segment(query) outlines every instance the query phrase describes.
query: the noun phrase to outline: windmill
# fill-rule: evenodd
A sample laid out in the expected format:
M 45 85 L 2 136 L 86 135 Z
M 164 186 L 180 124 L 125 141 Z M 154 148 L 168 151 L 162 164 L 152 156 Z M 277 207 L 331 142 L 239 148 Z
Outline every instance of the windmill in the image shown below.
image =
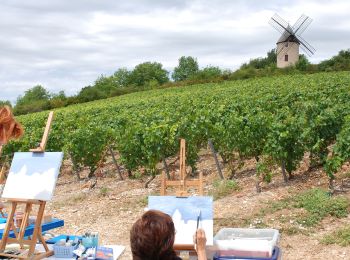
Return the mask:
M 274 14 L 271 18 L 269 22 L 277 31 L 281 33 L 281 37 L 278 39 L 276 51 L 277 55 L 277 67 L 282 68 L 293 65 L 298 62 L 299 58 L 299 47 L 309 56 L 313 55 L 316 50 L 305 40 L 301 36 L 301 35 L 311 23 L 312 19 L 305 15 L 301 15 L 294 25 L 292 26 L 277 14 Z

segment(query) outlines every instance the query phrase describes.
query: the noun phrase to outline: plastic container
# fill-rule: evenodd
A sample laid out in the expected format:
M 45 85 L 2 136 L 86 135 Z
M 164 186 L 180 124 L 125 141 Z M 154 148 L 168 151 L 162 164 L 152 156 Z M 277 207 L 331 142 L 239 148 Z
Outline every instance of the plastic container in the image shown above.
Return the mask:
M 222 256 L 214 255 L 213 260 L 278 260 L 282 259 L 282 255 L 281 250 L 277 247 L 275 247 L 273 251 L 273 253 L 271 257 L 267 258 L 253 258 L 249 257 L 231 256 Z
M 73 246 L 69 246 L 63 245 L 54 244 L 53 247 L 54 252 L 54 256 L 57 258 L 70 258 L 74 257 L 74 253 L 73 252 L 77 247 L 77 245 Z
M 65 239 L 66 240 L 68 236 L 68 240 L 73 240 L 73 242 L 76 238 L 80 240 L 83 238 L 81 236 L 67 235 L 60 235 L 58 236 L 57 236 L 46 241 L 47 244 L 54 244 L 63 239 Z
M 273 250 L 277 244 L 279 236 L 279 231 L 275 229 L 256 229 L 228 228 L 224 228 L 217 233 L 214 238 L 214 244 L 217 250 L 217 254 L 220 256 L 234 256 L 266 258 L 272 258 Z

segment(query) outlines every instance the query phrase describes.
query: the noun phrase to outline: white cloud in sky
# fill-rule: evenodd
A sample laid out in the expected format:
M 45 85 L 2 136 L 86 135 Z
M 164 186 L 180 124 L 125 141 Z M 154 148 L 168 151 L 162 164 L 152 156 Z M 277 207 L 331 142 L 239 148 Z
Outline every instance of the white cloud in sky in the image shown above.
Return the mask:
M 264 1 L 195 0 L 191 1 L 181 0 L 173 1 L 151 0 L 110 1 L 94 0 L 77 0 L 73 1 L 63 0 L 2 0 L 0 4 L 0 100 L 10 100 L 14 102 L 18 95 L 37 84 L 41 84 L 52 93 L 63 90 L 69 95 L 75 94 L 83 87 L 93 83 L 100 74 L 110 75 L 119 68 L 124 67 L 131 69 L 137 64 L 148 61 L 161 62 L 167 70 L 172 70 L 177 64 L 178 58 L 184 55 L 196 57 L 201 67 L 212 65 L 230 69 L 235 69 L 245 62 L 252 58 L 265 56 L 268 51 L 275 47 L 275 43 L 280 35 L 267 22 L 275 12 L 292 24 L 304 13 L 314 20 L 302 35 L 317 51 L 310 61 L 315 62 L 330 58 L 339 51 L 350 47 L 350 17 L 347 13 L 350 9 L 350 1 L 345 0 L 331 1 L 288 1 L 284 0 Z

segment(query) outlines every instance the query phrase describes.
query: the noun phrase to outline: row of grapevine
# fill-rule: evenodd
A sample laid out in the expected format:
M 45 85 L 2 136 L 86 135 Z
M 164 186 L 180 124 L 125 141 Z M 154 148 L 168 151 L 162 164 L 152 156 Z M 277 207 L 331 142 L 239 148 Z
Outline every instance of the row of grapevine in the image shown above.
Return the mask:
M 92 175 L 110 143 L 119 152 L 122 164 L 131 171 L 143 166 L 150 174 L 157 174 L 156 164 L 164 158 L 175 155 L 179 148 L 179 138 L 185 138 L 188 145 L 187 161 L 194 167 L 199 149 L 206 145 L 208 138 L 212 139 L 215 147 L 225 160 L 232 164 L 236 158 L 255 158 L 261 163 L 265 160 L 282 167 L 282 173 L 291 175 L 307 151 L 315 164 L 323 165 L 331 178 L 343 163 L 350 158 L 349 140 L 350 136 L 350 74 L 346 72 L 338 72 L 253 79 L 212 84 L 208 84 L 136 93 L 114 98 L 87 103 L 56 110 L 54 122 L 48 144 L 48 150 L 64 150 L 66 156 L 71 158 L 76 167 L 89 167 Z M 25 127 L 25 136 L 19 141 L 12 142 L 5 147 L 4 153 L 12 153 L 16 151 L 25 151 L 34 146 L 40 140 L 47 114 L 42 112 L 23 116 L 18 118 Z

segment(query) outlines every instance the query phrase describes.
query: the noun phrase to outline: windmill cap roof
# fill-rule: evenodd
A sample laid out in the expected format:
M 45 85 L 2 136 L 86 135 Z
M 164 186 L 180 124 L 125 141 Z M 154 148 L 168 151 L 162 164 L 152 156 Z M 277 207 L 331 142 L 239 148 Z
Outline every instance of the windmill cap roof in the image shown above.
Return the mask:
M 278 43 L 287 42 L 293 42 L 300 43 L 296 36 L 295 35 L 293 29 L 289 26 L 291 25 L 288 25 L 284 32 L 279 39 L 278 38 L 277 45 Z

